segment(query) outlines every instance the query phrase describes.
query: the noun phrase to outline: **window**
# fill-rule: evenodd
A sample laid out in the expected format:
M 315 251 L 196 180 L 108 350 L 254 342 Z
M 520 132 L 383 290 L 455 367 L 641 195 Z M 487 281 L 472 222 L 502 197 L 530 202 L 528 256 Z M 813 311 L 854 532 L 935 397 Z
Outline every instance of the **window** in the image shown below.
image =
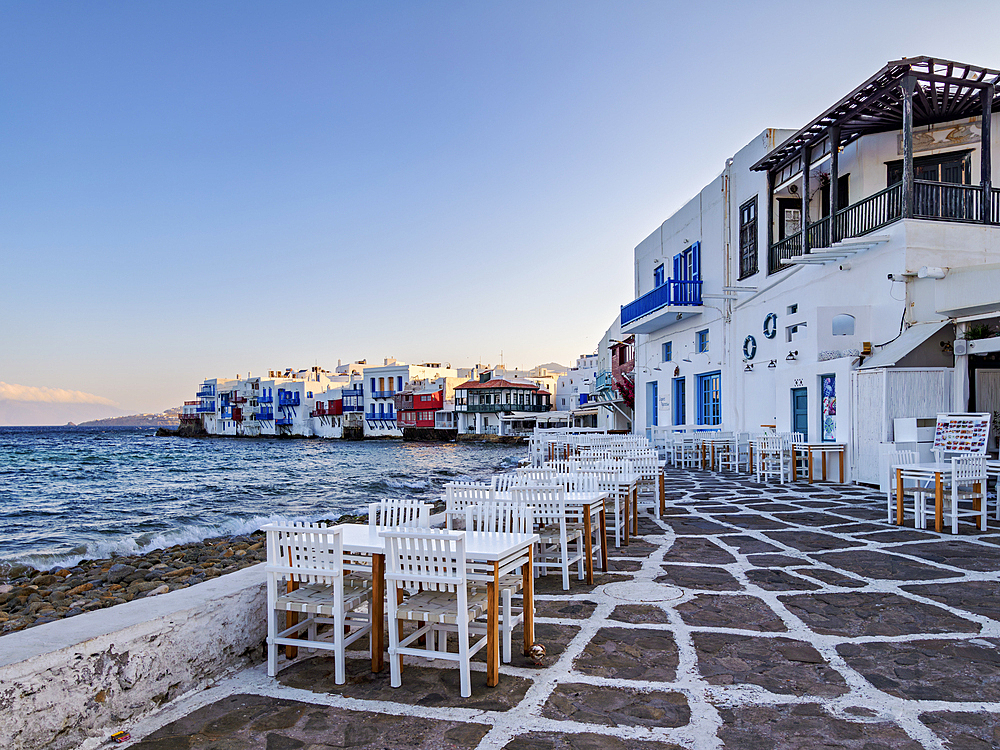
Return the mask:
M 647 384 L 647 426 L 658 426 L 658 381 L 649 381 Z
M 402 376 L 397 376 L 397 385 L 396 390 L 400 392 L 403 388 L 403 380 Z
M 758 234 L 757 211 L 757 196 L 740 206 L 740 264 L 739 279 L 743 279 L 758 273 L 758 251 L 757 242 Z
M 832 324 L 832 335 L 837 336 L 853 336 L 855 333 L 855 320 L 854 316 L 847 314 L 840 314 L 833 317 Z
M 665 282 L 664 265 L 660 263 L 654 270 L 654 288 L 662 286 Z
M 697 422 L 701 425 L 721 425 L 721 372 L 717 371 L 710 373 L 702 374 L 697 376 Z
M 696 332 L 696 349 L 698 353 L 704 353 L 709 351 L 709 329 Z
M 685 384 L 686 380 L 684 377 L 673 378 L 673 425 L 682 425 L 686 424 L 686 388 Z
M 374 394 L 375 389 L 376 391 L 375 384 L 375 379 L 376 378 L 372 377 L 370 383 L 371 381 L 371 390 Z
M 798 311 L 798 304 L 794 304 L 787 306 L 786 311 L 788 315 L 795 315 Z
M 667 362 L 672 361 L 672 342 L 665 342 L 662 346 L 662 361 Z

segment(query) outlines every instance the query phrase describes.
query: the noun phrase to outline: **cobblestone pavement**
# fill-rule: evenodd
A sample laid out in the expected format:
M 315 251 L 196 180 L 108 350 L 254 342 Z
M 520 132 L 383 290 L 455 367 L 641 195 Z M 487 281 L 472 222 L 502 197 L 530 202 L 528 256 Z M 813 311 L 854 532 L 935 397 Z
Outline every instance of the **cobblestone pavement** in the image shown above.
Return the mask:
M 388 671 L 372 676 L 360 650 L 350 662 L 348 684 L 334 686 L 332 660 L 317 656 L 287 667 L 276 680 L 267 678 L 262 665 L 170 706 L 132 730 L 141 750 L 327 750 L 331 748 L 454 748 L 662 750 L 723 748 L 730 750 L 841 748 L 852 750 L 943 748 L 981 750 L 1000 747 L 1000 529 L 994 521 L 985 535 L 967 527 L 959 537 L 887 525 L 884 496 L 860 487 L 803 484 L 762 486 L 745 479 L 699 472 L 670 473 L 668 514 L 661 520 L 643 517 L 638 540 L 612 555 L 610 570 L 589 587 L 574 579 L 571 592 L 561 593 L 555 575 L 538 581 L 536 641 L 547 644 L 548 660 L 540 667 L 517 654 L 512 665 L 502 665 L 500 687 L 487 689 L 481 660 L 474 665 L 472 698 L 460 698 L 455 668 L 416 660 L 407 663 L 401 689 L 389 688 Z

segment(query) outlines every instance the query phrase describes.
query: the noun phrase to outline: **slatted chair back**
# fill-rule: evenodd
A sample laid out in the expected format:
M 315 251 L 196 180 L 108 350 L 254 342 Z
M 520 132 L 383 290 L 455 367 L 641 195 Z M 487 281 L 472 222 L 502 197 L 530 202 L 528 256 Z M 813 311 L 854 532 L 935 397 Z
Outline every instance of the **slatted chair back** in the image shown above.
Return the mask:
M 265 571 L 279 578 L 301 584 L 313 584 L 332 585 L 343 576 L 343 547 L 340 529 L 322 523 L 294 522 L 286 525 L 270 525 L 266 532 L 267 563 Z
M 555 475 L 555 470 L 550 468 L 530 468 L 526 467 L 516 469 L 516 474 L 526 480 L 538 483 L 544 483 L 552 479 Z
M 528 487 L 520 487 L 512 489 L 512 501 L 530 505 L 533 510 L 535 523 L 541 525 L 564 525 L 566 521 L 566 487 L 553 485 L 547 486 L 537 485 Z
M 520 533 L 527 534 L 532 533 L 534 520 L 532 507 L 526 503 L 502 501 L 470 505 L 466 509 L 466 530 L 496 533 Z
M 372 532 L 378 529 L 393 528 L 424 528 L 429 527 L 431 506 L 414 499 L 389 499 L 369 504 L 369 527 Z
M 467 483 L 449 483 L 445 488 L 445 515 L 446 527 L 450 530 L 464 521 L 466 507 L 471 504 L 495 500 L 495 491 L 492 485 Z
M 503 474 L 493 475 L 491 479 L 491 486 L 495 492 L 504 492 L 509 491 L 511 487 L 519 485 L 524 483 L 519 475 L 513 472 Z
M 978 483 L 984 485 L 987 480 L 986 461 L 985 455 L 971 455 L 951 456 L 952 476 L 952 487 L 969 486 Z
M 456 592 L 459 599 L 458 606 L 459 612 L 466 607 L 466 581 L 467 583 L 465 532 L 436 529 L 404 529 L 378 532 L 386 541 L 386 580 L 394 589 L 452 591 Z

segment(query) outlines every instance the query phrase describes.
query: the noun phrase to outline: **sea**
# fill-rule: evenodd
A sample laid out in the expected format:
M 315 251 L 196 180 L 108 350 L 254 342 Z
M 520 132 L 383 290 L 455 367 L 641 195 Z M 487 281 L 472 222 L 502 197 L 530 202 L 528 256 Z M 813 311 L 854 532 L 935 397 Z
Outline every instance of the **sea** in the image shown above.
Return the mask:
M 457 442 L 423 443 L 394 440 L 351 441 L 156 437 L 154 428 L 94 428 L 0 427 L 0 570 L 15 564 L 29 564 L 41 570 L 119 554 L 135 554 L 206 538 L 249 533 L 270 522 L 288 520 L 335 520 L 342 515 L 367 511 L 367 504 L 387 498 L 416 498 L 431 502 L 441 496 L 448 481 L 480 480 L 515 467 L 526 454 L 524 446 Z

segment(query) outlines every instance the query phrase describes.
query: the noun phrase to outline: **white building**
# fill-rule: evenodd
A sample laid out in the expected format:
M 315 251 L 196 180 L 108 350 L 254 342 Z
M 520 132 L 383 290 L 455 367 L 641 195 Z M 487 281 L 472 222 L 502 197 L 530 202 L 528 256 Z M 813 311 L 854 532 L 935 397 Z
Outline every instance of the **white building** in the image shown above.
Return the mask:
M 993 343 L 978 343 L 953 357 L 953 341 L 972 325 L 995 325 L 1000 307 L 1000 192 L 992 188 L 992 150 L 997 140 L 993 93 L 1000 72 L 923 57 L 893 62 L 798 131 L 765 130 L 727 162 L 721 175 L 635 247 L 635 300 L 621 308 L 621 334 L 635 336 L 635 419 L 637 431 L 680 425 L 720 425 L 733 430 L 759 430 L 762 424 L 804 433 L 809 440 L 848 443 L 856 480 L 877 482 L 877 443 L 891 441 L 893 417 L 932 417 L 940 411 L 1000 408 L 1000 386 L 991 371 Z
M 590 402 L 596 380 L 598 356 L 596 352 L 589 355 L 582 355 L 576 360 L 576 365 L 567 372 L 557 378 L 554 399 L 555 410 L 571 412 L 572 416 L 573 426 L 597 427 L 599 406 Z
M 442 378 L 457 378 L 458 374 L 453 368 L 436 363 L 426 363 L 419 365 L 409 365 L 388 357 L 382 366 L 370 366 L 364 368 L 363 375 L 365 385 L 364 398 L 364 428 L 366 437 L 402 437 L 402 428 L 397 422 L 395 403 L 395 393 L 403 391 L 405 386 L 410 385 L 419 380 L 436 380 Z

